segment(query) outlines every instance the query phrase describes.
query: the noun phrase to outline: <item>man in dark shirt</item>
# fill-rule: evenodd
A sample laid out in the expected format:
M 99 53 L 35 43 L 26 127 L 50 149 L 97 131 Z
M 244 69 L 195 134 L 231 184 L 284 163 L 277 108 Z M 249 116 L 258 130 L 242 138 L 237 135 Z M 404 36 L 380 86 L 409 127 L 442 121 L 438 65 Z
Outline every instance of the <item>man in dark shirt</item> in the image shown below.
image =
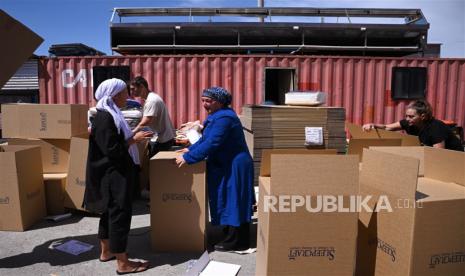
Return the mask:
M 418 100 L 408 104 L 406 112 L 405 119 L 399 121 L 394 123 L 385 125 L 381 124 L 366 124 L 362 127 L 365 131 L 369 131 L 372 129 L 383 129 L 392 131 L 403 130 L 408 134 L 418 136 L 422 145 L 461 151 L 465 151 L 458 137 L 454 135 L 451 129 L 441 121 L 436 119 L 432 115 L 432 109 L 430 104 L 424 100 Z

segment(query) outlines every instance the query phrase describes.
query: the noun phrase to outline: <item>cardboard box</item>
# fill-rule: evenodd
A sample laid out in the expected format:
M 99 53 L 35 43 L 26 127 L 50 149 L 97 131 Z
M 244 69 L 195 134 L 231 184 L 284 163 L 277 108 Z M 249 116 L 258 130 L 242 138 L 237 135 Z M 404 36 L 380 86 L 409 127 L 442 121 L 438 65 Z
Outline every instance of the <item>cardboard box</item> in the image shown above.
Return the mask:
M 60 174 L 43 174 L 45 191 L 46 201 L 47 215 L 57 215 L 65 213 L 64 201 L 65 197 L 65 190 L 66 184 L 67 174 L 64 173 Z
M 79 104 L 6 104 L 2 106 L 2 134 L 4 138 L 30 138 L 53 139 L 70 139 L 71 137 L 81 135 L 87 132 L 87 105 Z
M 386 147 L 370 146 L 369 149 L 371 149 L 399 155 L 416 158 L 420 161 L 419 163 L 419 167 L 418 176 L 424 176 L 424 167 L 425 147 L 421 146 L 400 146 L 402 147 L 390 146 Z
M 465 268 L 465 154 L 461 152 L 424 147 L 424 177 L 418 177 L 419 159 L 369 149 L 365 149 L 362 170 L 360 177 L 360 187 L 361 195 L 372 195 L 374 200 L 385 197 L 391 207 L 392 211 L 384 210 L 377 212 L 362 211 L 359 215 L 359 227 L 357 265 L 356 275 L 464 275 Z M 372 200 L 369 205 L 374 206 Z M 460 171 L 452 172 L 456 169 Z
M 363 131 L 362 126 L 357 125 L 346 122 L 346 127 L 352 137 L 352 138 L 365 139 L 401 139 L 401 146 L 419 146 L 421 145 L 418 137 L 416 136 L 401 133 L 397 131 L 389 131 L 380 129 L 376 129 L 371 131 Z
M 353 138 L 349 140 L 347 154 L 352 155 L 358 155 L 359 159 L 360 163 L 361 162 L 363 155 L 363 151 L 365 148 L 374 147 L 372 146 L 382 147 L 397 146 L 401 146 L 403 140 L 399 139 L 391 139 L 369 138 Z
M 43 41 L 43 39 L 28 28 L 16 20 L 0 9 L 0 37 L 2 41 L 0 44 L 0 49 L 2 64 L 0 67 L 0 88 L 11 78 L 22 64 L 30 57 L 31 57 L 34 51 Z
M 8 145 L 35 145 L 41 148 L 42 162 L 43 174 L 66 173 L 68 170 L 68 166 L 70 146 L 70 140 L 66 139 L 29 139 L 11 138 L 7 139 Z
M 22 231 L 26 230 L 46 215 L 45 196 L 43 183 L 40 151 L 39 147 L 23 146 L 0 146 L 0 230 L 17 231 Z
M 403 134 L 396 131 L 378 130 L 377 131 L 378 134 L 381 139 L 401 139 L 401 146 L 420 146 L 421 144 L 418 137 L 413 135 Z
M 266 211 L 265 206 L 270 203 L 265 202 L 266 198 L 277 198 L 278 203 L 282 196 L 310 196 L 314 198 L 318 196 L 342 196 L 346 204 L 349 196 L 354 196 L 358 194 L 358 161 L 356 156 L 304 154 L 275 154 L 271 153 L 270 165 L 264 164 L 270 167 L 270 176 L 262 175 L 259 179 L 260 190 L 259 194 L 256 275 L 352 275 L 355 267 L 355 263 L 357 227 L 357 212 L 310 212 L 304 207 L 295 208 L 295 211 L 280 210 L 283 212 Z M 311 203 L 314 208 L 316 203 Z
M 245 116 L 240 115 L 238 116 L 241 122 L 245 139 L 249 152 L 253 159 L 254 153 L 254 135 L 252 129 L 251 131 L 252 124 L 251 119 Z
M 316 154 L 326 154 L 333 155 L 337 154 L 337 149 L 266 149 L 262 151 L 262 157 L 260 165 L 260 176 L 271 176 L 270 168 L 271 170 L 271 155 L 286 154 L 293 154 L 298 155 L 305 154 L 303 155 Z
M 150 201 L 151 223 L 151 246 L 154 251 L 173 252 L 204 252 L 206 244 L 206 227 L 208 215 L 207 211 L 205 167 L 205 162 L 200 162 L 192 165 L 188 165 L 178 168 L 175 162 L 176 152 L 161 152 L 150 159 Z
M 86 181 L 86 168 L 88 151 L 89 141 L 87 136 L 83 136 L 81 137 L 75 137 L 71 138 L 70 153 L 70 157 L 67 181 L 66 186 L 66 191 L 64 205 L 65 207 L 74 209 L 83 210 L 82 205 L 84 196 Z

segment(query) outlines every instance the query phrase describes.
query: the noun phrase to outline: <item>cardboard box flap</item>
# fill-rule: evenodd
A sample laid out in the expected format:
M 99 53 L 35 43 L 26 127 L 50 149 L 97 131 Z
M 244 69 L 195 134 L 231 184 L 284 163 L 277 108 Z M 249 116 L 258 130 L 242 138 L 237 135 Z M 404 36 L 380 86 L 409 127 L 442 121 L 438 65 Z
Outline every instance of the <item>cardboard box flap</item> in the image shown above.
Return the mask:
M 44 173 L 63 173 L 67 172 L 68 168 L 70 145 L 70 140 L 66 139 L 34 139 L 12 138 L 8 138 L 7 141 L 9 145 L 32 145 L 41 147 L 41 152 L 42 162 Z
M 417 187 L 417 180 L 420 161 L 416 158 L 404 156 L 368 149 L 364 149 L 363 156 L 363 164 L 360 176 L 360 186 L 367 186 L 383 192 L 388 195 L 396 195 L 398 198 L 414 200 Z
M 396 131 L 389 131 L 380 129 L 376 129 L 371 131 L 363 131 L 362 126 L 346 122 L 346 127 L 350 134 L 352 138 L 361 139 L 401 139 L 401 146 L 420 146 L 419 138 L 416 136 L 404 134 Z
M 416 200 L 420 202 L 426 202 L 448 200 L 455 200 L 460 199 L 465 200 L 465 187 L 454 183 L 448 182 L 443 182 L 438 180 L 422 177 L 418 179 L 418 185 L 417 196 Z
M 446 182 L 454 182 L 460 185 L 465 186 L 465 153 L 463 152 L 435 148 L 429 147 L 425 147 L 425 162 L 424 175 L 425 177 L 443 181 Z
M 424 161 L 425 154 L 424 150 L 426 148 L 422 146 L 409 146 L 395 147 L 397 146 L 390 147 L 386 147 L 370 146 L 369 149 L 396 154 L 404 156 L 416 158 L 420 160 L 419 167 L 419 176 L 423 176 L 424 174 L 424 166 L 425 160 Z
M 2 148 L 3 152 L 16 152 L 26 150 L 31 148 L 35 148 L 40 146 L 32 145 L 2 145 L 0 148 Z
M 411 135 L 405 134 L 395 131 L 390 131 L 377 129 L 378 134 L 380 138 L 387 139 L 401 139 L 402 141 L 402 146 L 421 146 L 418 136 Z
M 34 51 L 43 41 L 43 39 L 19 22 L 0 9 L 0 36 L 2 39 L 2 43 L 0 43 L 0 49 L 2 64 L 0 67 L 0 89 L 9 80 L 26 60 L 31 57 Z
M 363 131 L 362 126 L 347 122 L 346 123 L 346 128 L 350 134 L 352 138 L 374 139 L 378 139 L 381 138 L 378 133 L 379 132 L 373 131 Z
M 352 154 L 357 155 L 359 156 L 361 161 L 363 154 L 363 150 L 372 146 L 401 146 L 401 139 L 389 139 L 371 138 L 367 139 L 363 138 L 353 138 L 349 140 L 348 150 L 348 154 Z
M 270 193 L 273 195 L 331 195 L 354 195 L 358 194 L 358 160 L 356 156 L 338 155 L 286 154 L 273 154 L 271 157 L 271 182 Z
M 410 202 L 414 202 L 416 195 L 418 172 L 419 164 L 419 160 L 412 157 L 403 156 L 369 149 L 364 149 L 362 162 L 363 162 L 360 174 L 360 194 L 363 198 L 370 197 L 367 205 L 371 210 L 375 210 L 376 205 L 382 196 L 390 202 L 391 206 L 399 199 L 406 200 Z M 359 214 L 359 219 L 361 223 L 367 227 L 372 224 L 376 220 L 379 213 L 371 212 L 362 208 Z
M 151 160 L 160 159 L 175 159 L 176 157 L 177 156 L 181 154 L 176 152 L 170 151 L 161 151 L 151 158 Z
M 337 150 L 335 149 L 310 149 L 312 150 L 306 149 L 264 149 L 262 152 L 261 162 L 260 167 L 260 176 L 269 176 L 271 175 L 270 170 L 271 172 L 271 155 L 278 154 L 337 154 Z

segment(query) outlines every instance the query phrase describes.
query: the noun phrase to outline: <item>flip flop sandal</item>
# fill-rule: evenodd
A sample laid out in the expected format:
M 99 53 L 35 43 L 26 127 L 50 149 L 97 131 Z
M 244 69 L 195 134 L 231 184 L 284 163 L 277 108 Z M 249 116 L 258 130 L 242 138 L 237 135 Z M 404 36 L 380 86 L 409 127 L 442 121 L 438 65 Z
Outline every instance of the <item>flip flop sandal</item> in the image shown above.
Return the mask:
M 117 270 L 116 271 L 117 274 L 119 275 L 132 274 L 146 271 L 149 267 L 148 266 L 141 270 L 137 270 L 144 264 L 141 262 L 139 262 L 139 263 L 133 270 L 125 272 L 121 272 Z

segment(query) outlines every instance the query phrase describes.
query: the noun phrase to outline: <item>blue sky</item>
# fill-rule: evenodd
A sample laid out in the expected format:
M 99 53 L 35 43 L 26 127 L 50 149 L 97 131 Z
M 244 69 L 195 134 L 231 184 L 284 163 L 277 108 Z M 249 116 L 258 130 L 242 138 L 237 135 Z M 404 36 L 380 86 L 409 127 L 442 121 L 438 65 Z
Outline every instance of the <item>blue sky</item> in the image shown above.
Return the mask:
M 145 0 L 0 0 L 0 8 L 24 24 L 44 38 L 44 43 L 34 52 L 39 55 L 48 55 L 48 49 L 52 44 L 73 43 L 83 43 L 111 55 L 109 23 L 111 16 L 111 12 L 114 7 L 253 7 L 257 6 L 257 0 L 156 0 L 149 1 Z M 442 43 L 442 57 L 458 57 L 465 58 L 465 0 L 330 0 L 323 1 L 297 0 L 265 0 L 265 6 L 296 7 L 300 6 L 313 7 L 384 8 L 420 8 L 430 24 L 428 43 Z

